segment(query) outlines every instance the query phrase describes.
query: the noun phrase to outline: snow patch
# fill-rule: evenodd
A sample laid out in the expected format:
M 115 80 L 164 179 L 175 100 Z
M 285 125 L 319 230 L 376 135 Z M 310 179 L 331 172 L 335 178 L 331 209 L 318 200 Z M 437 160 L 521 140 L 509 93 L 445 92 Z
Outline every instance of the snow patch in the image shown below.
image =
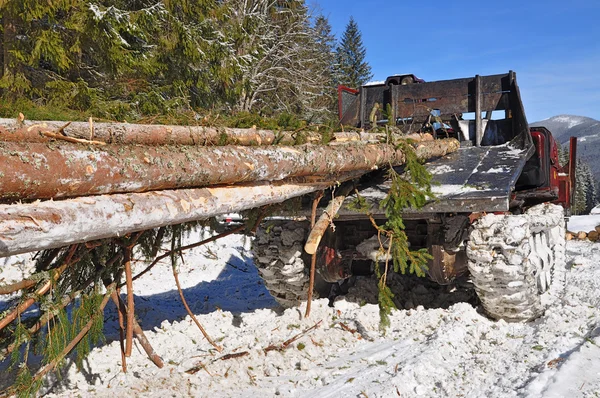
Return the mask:
M 593 211 L 595 210 L 597 211 L 585 216 L 574 216 L 570 218 L 567 227 L 568 230 L 574 232 L 584 231 L 587 232 L 594 230 L 596 226 L 600 225 L 600 206 L 599 206 L 591 210 Z
M 485 173 L 489 173 L 493 174 L 498 173 L 508 173 L 510 170 L 508 168 L 502 167 L 493 167 L 486 171 Z
M 398 309 L 392 312 L 386 334 L 380 333 L 377 300 L 377 278 L 358 278 L 348 295 L 337 299 L 334 308 L 328 307 L 326 298 L 314 301 L 310 318 L 304 318 L 305 305 L 278 313 L 271 309 L 276 303 L 265 290 L 250 257 L 247 239 L 237 234 L 186 253 L 179 267 L 180 277 L 187 300 L 210 335 L 224 347 L 224 353 L 217 353 L 204 339 L 181 305 L 172 277 L 170 265 L 164 262 L 134 283 L 137 314 L 149 340 L 166 365 L 163 369 L 156 369 L 139 349 L 127 360 L 128 374 L 122 374 L 116 314 L 112 306 L 107 307 L 105 330 L 109 340 L 106 346 L 94 349 L 87 360 L 85 375 L 70 365 L 61 381 L 52 381 L 47 397 L 97 396 L 104 397 L 127 396 L 161 397 L 168 396 L 254 397 L 333 397 L 366 395 L 370 397 L 427 397 L 450 396 L 479 397 L 530 397 L 597 396 L 600 392 L 600 244 L 572 241 L 567 244 L 567 284 L 564 297 L 533 323 L 509 323 L 487 319 L 473 304 L 474 292 L 460 285 L 440 287 L 423 279 L 391 275 L 390 280 Z M 13 271 L 13 278 L 20 278 L 19 264 L 32 259 L 0 259 L 2 277 Z M 265 353 L 262 349 L 273 344 L 278 345 L 315 325 L 317 329 L 303 335 L 286 349 Z M 185 242 L 190 243 L 212 234 L 208 229 L 193 233 Z M 237 358 L 221 359 L 224 354 L 248 352 Z M 589 216 L 570 217 L 575 224 Z M 146 265 L 138 261 L 135 266 L 138 271 Z M 10 298 L 0 297 L 6 307 Z
M 438 197 L 442 197 L 450 195 L 456 195 L 464 193 L 472 192 L 477 191 L 477 188 L 470 186 L 461 185 L 455 184 L 443 184 L 445 185 L 432 186 L 431 191 Z
M 581 124 L 586 120 L 580 117 L 565 115 L 560 115 L 552 118 L 550 119 L 556 122 L 565 123 L 566 123 L 568 128 L 571 128 Z
M 456 170 L 449 165 L 438 165 L 440 166 L 433 167 L 428 169 L 428 170 L 431 174 L 436 175 L 450 173 L 455 171 Z
M 385 84 L 385 81 L 370 81 L 372 82 L 367 82 L 367 83 L 363 85 L 363 87 L 372 86 L 381 85 Z

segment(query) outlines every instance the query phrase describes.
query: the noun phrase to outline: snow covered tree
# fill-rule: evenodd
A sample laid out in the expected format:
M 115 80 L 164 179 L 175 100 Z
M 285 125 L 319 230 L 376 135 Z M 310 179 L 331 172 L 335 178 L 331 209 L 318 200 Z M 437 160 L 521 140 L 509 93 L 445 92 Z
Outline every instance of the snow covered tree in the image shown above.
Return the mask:
M 321 73 L 323 81 L 323 93 L 317 101 L 322 107 L 332 115 L 337 115 L 337 96 L 336 85 L 334 77 L 336 61 L 335 57 L 336 39 L 332 32 L 331 25 L 326 17 L 321 15 L 316 18 L 314 25 L 314 29 L 316 42 L 316 48 L 320 56 L 319 61 L 317 66 Z
M 575 200 L 573 204 L 573 210 L 574 214 L 588 214 L 599 202 L 599 190 L 598 182 L 595 178 L 588 163 L 582 159 L 578 159 L 576 166 L 576 183 Z M 558 148 L 559 154 L 559 164 L 566 165 L 569 161 L 569 151 L 559 144 Z
M 588 214 L 591 210 L 598 202 L 596 194 L 596 187 L 597 183 L 595 182 L 589 166 L 585 161 L 580 159 L 577 161 L 576 174 L 576 188 L 574 208 L 574 214 Z
M 222 2 L 225 11 L 220 21 L 218 35 L 224 42 L 221 65 L 233 72 L 225 79 L 221 80 L 222 89 L 233 110 L 259 112 L 267 115 L 282 112 L 305 115 L 317 111 L 315 101 L 322 93 L 324 69 L 321 65 L 320 57 L 311 23 L 311 16 L 303 1 L 259 0 L 231 0 Z
M 336 50 L 336 79 L 337 83 L 351 87 L 356 88 L 366 83 L 373 77 L 370 66 L 366 60 L 366 50 L 363 44 L 361 33 L 355 20 L 351 17 L 343 35 L 341 41 Z
M 325 34 L 319 34 L 304 0 L 200 0 L 196 1 L 148 0 L 50 0 L 42 2 L 35 0 L 0 0 L 0 88 L 3 101 L 26 99 L 44 105 L 89 112 L 96 116 L 117 120 L 139 119 L 143 115 L 177 114 L 190 108 L 221 111 L 248 111 L 271 115 L 285 112 L 308 118 L 321 118 L 330 111 L 330 103 L 322 99 L 331 86 L 330 67 L 331 51 L 323 52 L 323 45 L 332 46 L 330 28 L 323 25 L 324 18 L 317 22 Z

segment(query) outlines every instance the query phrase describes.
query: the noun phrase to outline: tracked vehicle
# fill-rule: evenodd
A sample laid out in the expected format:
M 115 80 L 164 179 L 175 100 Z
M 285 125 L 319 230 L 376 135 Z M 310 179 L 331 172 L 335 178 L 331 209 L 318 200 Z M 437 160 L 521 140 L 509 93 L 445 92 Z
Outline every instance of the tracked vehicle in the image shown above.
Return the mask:
M 437 197 L 419 209 L 408 209 L 403 215 L 411 248 L 427 248 L 434 259 L 428 263 L 428 277 L 439 284 L 450 284 L 463 275 L 468 275 L 486 313 L 493 318 L 514 321 L 530 320 L 540 316 L 558 295 L 564 283 L 565 251 L 564 213 L 569 209 L 574 186 L 575 146 L 572 140 L 570 165 L 559 166 L 557 144 L 548 129 L 528 126 L 514 71 L 504 74 L 431 82 L 417 81 L 413 84 L 400 84 L 401 78 L 388 78 L 385 83 L 366 85 L 357 90 L 341 87 L 339 108 L 341 123 L 367 130 L 377 125 L 394 125 L 406 133 L 427 132 L 435 138 L 455 137 L 461 142 L 461 149 L 426 164 L 433 177 L 433 190 Z M 283 306 L 292 306 L 306 299 L 310 258 L 302 249 L 310 230 L 309 222 L 286 217 L 268 221 L 258 233 L 254 243 L 255 262 L 267 288 Z M 329 230 L 318 248 L 317 271 L 324 282 L 337 284 L 353 275 L 369 273 L 373 261 L 381 261 L 380 246 L 375 237 L 377 231 L 365 215 L 343 206 L 334 222 L 336 231 Z M 383 172 L 374 172 L 361 179 L 358 185 L 359 195 L 369 203 L 373 218 L 380 224 L 387 220 L 379 204 L 391 187 Z

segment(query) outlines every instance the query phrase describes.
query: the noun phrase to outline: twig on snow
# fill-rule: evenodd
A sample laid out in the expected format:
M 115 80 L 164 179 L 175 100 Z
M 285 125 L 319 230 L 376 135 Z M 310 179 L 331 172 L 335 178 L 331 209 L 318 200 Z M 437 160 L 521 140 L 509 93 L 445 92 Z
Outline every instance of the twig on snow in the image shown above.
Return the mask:
M 240 352 L 227 354 L 219 358 L 219 360 L 226 360 L 243 357 L 249 355 L 249 352 L 247 351 L 242 351 L 244 352 Z
M 185 373 L 190 374 L 194 374 L 198 372 L 200 370 L 205 370 L 209 376 L 213 377 L 213 376 L 208 370 L 205 365 L 200 362 L 199 364 L 185 371 Z
M 308 333 L 318 328 L 322 322 L 321 320 L 311 327 L 301 332 L 289 339 L 278 345 L 271 345 L 262 350 L 266 353 L 275 350 L 282 351 L 286 349 L 293 343 Z
M 223 348 L 215 343 L 211 338 L 206 331 L 199 322 L 196 317 L 191 310 L 185 298 L 179 282 L 178 274 L 174 265 L 172 268 L 173 274 L 179 294 L 182 302 L 188 314 L 192 319 L 207 340 L 217 351 L 222 352 Z

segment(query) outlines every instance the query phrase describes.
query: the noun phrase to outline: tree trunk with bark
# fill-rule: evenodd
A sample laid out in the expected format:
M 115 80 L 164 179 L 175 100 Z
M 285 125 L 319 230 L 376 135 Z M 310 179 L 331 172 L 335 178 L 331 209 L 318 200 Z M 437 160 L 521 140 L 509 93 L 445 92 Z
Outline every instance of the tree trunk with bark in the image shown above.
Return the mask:
M 4 42 L 4 34 L 0 40 L 0 80 L 4 76 L 4 72 L 5 68 L 4 63 L 5 56 L 4 51 L 5 47 Z M 4 16 L 0 16 L 0 24 L 3 28 L 3 33 L 4 31 L 4 21 L 6 17 L 3 15 Z M 2 96 L 3 92 L 3 88 L 0 88 L 0 96 Z
M 153 125 L 118 123 L 74 122 L 52 121 L 21 121 L 14 119 L 0 118 L 0 141 L 31 142 L 50 142 L 54 139 L 47 133 L 58 134 L 63 134 L 68 137 L 80 139 L 102 141 L 108 144 L 172 145 L 223 145 L 227 144 L 255 146 L 260 145 L 292 145 L 301 139 L 311 143 L 321 143 L 323 139 L 322 134 L 313 131 L 299 132 L 266 130 L 251 128 L 226 128 L 198 126 Z M 372 143 L 385 142 L 387 136 L 383 133 L 347 132 L 335 132 L 331 138 L 332 142 L 363 141 Z M 404 137 L 418 141 L 434 139 L 430 134 L 412 134 Z
M 55 133 L 60 131 L 69 137 L 102 141 L 108 144 L 174 145 L 223 145 L 227 144 L 244 145 L 269 145 L 277 142 L 284 144 L 294 144 L 296 139 L 294 132 L 281 132 L 251 128 L 244 129 L 240 128 L 164 125 L 152 125 L 120 123 L 74 122 L 52 121 L 30 121 L 20 122 L 14 119 L 0 119 L 0 140 L 23 142 L 48 142 L 52 140 L 43 134 L 47 132 Z M 319 142 L 322 136 L 317 133 L 309 133 L 309 141 Z
M 402 164 L 405 157 L 403 151 L 387 144 L 352 144 L 332 146 L 315 145 L 254 147 L 226 146 L 221 147 L 104 145 L 98 146 L 64 143 L 25 143 L 5 142 L 0 145 L 0 201 L 8 201 L 72 197 L 102 194 L 188 188 L 256 181 L 275 181 L 292 177 L 321 176 L 360 170 L 370 171 L 376 168 Z M 415 150 L 419 158 L 424 160 L 458 150 L 459 142 L 453 139 L 419 142 Z
M 257 183 L 249 185 L 162 191 L 156 192 L 104 195 L 57 201 L 48 201 L 26 204 L 0 205 L 0 257 L 58 247 L 70 244 L 124 235 L 133 232 L 213 217 L 220 214 L 235 212 L 280 202 L 315 191 L 325 189 L 339 181 L 360 177 L 361 172 L 330 177 L 324 180 L 308 183 Z

